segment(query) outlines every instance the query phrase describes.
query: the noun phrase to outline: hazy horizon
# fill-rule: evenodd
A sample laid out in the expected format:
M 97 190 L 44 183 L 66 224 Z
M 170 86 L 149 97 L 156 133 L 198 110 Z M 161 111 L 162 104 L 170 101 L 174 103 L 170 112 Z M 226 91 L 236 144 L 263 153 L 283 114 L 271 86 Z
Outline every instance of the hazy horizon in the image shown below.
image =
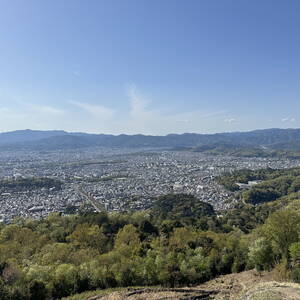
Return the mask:
M 51 131 L 64 132 L 72 134 L 89 134 L 102 135 L 100 134 L 117 136 L 120 135 L 136 135 L 157 136 L 166 136 L 174 134 L 180 135 L 187 134 L 203 134 L 203 135 L 231 133 L 245 133 L 254 131 L 275 130 L 300 130 L 300 128 L 277 128 L 273 127 L 275 128 L 259 128 L 251 130 L 248 130 L 222 131 L 208 133 L 204 132 L 203 133 L 199 132 L 187 132 L 179 133 L 171 132 L 164 134 L 158 135 L 160 134 L 155 134 L 151 135 L 151 134 L 136 133 L 132 134 L 124 133 L 114 133 L 116 134 L 110 133 L 95 132 L 75 131 L 68 131 L 60 129 L 49 129 L 45 130 L 41 129 L 31 129 L 29 128 L 12 130 L 8 131 L 0 131 L 0 134 L 5 133 L 9 133 L 25 131 L 39 131 L 44 132 Z

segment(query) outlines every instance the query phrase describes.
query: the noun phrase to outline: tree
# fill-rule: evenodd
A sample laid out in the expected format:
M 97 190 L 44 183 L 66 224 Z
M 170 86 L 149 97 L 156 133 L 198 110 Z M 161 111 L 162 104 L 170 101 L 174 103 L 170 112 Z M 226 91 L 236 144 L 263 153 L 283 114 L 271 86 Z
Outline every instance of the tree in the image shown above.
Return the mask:
M 42 265 L 50 265 L 54 264 L 70 262 L 71 257 L 72 249 L 71 245 L 64 243 L 51 243 L 53 244 L 48 244 L 44 247 L 43 247 L 39 253 L 38 258 L 39 256 L 39 263 Z
M 75 293 L 77 290 L 77 288 L 78 272 L 75 266 L 70 264 L 62 264 L 57 267 L 55 271 L 54 278 L 52 293 L 54 297 L 60 299 L 60 298 L 68 296 Z
M 118 251 L 122 256 L 126 257 L 130 257 L 137 254 L 140 250 L 141 244 L 137 230 L 132 224 L 127 224 L 129 225 L 125 225 L 122 229 L 120 229 L 116 237 L 115 243 L 114 250 Z
M 47 290 L 43 282 L 37 281 L 32 281 L 29 286 L 29 292 L 30 300 L 45 300 L 47 296 Z
M 269 270 L 272 266 L 274 257 L 270 241 L 266 240 L 266 239 L 262 237 L 255 240 L 253 245 L 249 247 L 249 251 L 248 255 L 250 264 L 254 265 L 257 271 L 261 271 L 267 269 Z
M 187 221 L 199 218 L 206 216 L 211 216 L 215 215 L 215 210 L 214 212 L 213 206 L 208 203 L 200 201 L 195 197 L 191 195 L 181 194 L 172 194 L 159 197 L 154 204 L 152 211 L 153 216 L 157 217 L 161 220 L 168 218 L 169 219 L 178 219 Z
M 85 223 L 84 224 L 80 224 L 78 225 L 73 233 L 67 237 L 67 240 L 71 242 L 75 245 L 82 248 L 87 247 L 91 247 L 97 249 L 101 252 L 104 252 L 104 248 L 107 241 L 106 237 L 103 233 L 101 228 L 97 225 L 93 225 L 91 226 Z
M 143 220 L 140 225 L 139 228 L 140 231 L 142 235 L 142 239 L 144 239 L 150 236 L 155 236 L 159 233 L 158 232 L 157 228 L 154 227 L 151 222 L 147 220 Z
M 4 282 L 0 277 L 0 300 L 9 300 L 9 298 L 10 300 L 8 287 Z
M 300 176 L 296 177 L 296 178 L 291 185 L 289 189 L 289 193 L 292 193 L 300 191 Z
M 192 231 L 185 227 L 180 227 L 182 228 L 175 228 L 173 233 L 170 238 L 169 242 L 171 249 L 177 250 L 178 251 L 182 251 L 188 248 L 191 244 L 192 243 L 196 244 L 195 243 L 197 236 L 196 232 Z
M 288 251 L 291 244 L 298 241 L 300 228 L 300 214 L 297 212 L 290 209 L 285 209 L 274 212 L 268 219 L 266 223 L 263 227 L 264 234 L 265 238 L 272 242 L 274 246 L 276 251 L 284 258 L 288 258 Z
M 290 245 L 289 250 L 290 255 L 292 260 L 292 264 L 295 265 L 293 266 L 298 265 L 299 267 L 300 263 L 300 242 L 296 242 L 298 243 L 294 243 Z

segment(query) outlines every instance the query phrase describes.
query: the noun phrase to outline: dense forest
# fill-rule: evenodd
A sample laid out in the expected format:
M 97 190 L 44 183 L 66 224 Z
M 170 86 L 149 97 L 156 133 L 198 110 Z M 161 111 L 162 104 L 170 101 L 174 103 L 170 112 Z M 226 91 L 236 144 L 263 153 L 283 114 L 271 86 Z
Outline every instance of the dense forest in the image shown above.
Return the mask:
M 156 200 L 151 210 L 122 213 L 92 212 L 86 208 L 81 210 L 79 214 L 66 216 L 55 213 L 41 220 L 17 219 L 11 224 L 0 226 L 0 299 L 57 299 L 90 290 L 129 286 L 184 286 L 198 284 L 220 275 L 256 268 L 258 271 L 274 269 L 282 278 L 300 282 L 300 207 L 299 180 L 300 168 L 286 170 L 275 170 L 269 169 L 257 171 L 242 170 L 232 174 L 227 174 L 217 179 L 230 188 L 236 182 L 247 182 L 251 180 L 263 180 L 251 189 L 236 192 L 236 203 L 232 209 L 222 212 L 215 212 L 211 205 L 200 201 L 191 195 L 173 194 L 160 197 Z M 272 201 L 247 202 L 245 198 L 251 190 L 275 189 L 278 194 Z
M 56 179 L 45 177 L 25 177 L 27 178 L 19 177 L 21 178 L 11 179 L 6 179 L 0 180 L 0 192 L 5 192 L 16 191 L 18 192 L 28 190 L 33 190 L 43 188 L 55 188 L 56 190 L 60 190 L 62 186 L 62 182 Z

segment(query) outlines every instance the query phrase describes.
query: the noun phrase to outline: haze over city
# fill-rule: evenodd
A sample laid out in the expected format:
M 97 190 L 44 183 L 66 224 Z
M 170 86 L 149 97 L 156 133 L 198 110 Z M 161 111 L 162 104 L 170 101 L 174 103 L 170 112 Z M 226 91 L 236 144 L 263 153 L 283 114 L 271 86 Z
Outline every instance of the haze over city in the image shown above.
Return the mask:
M 299 128 L 300 121 L 296 113 L 300 109 L 299 90 L 300 63 L 299 58 L 299 1 L 186 1 L 134 0 L 88 1 L 58 1 L 15 0 L 1 1 L 0 18 L 0 42 L 1 46 L 0 67 L 0 132 L 26 128 L 42 130 L 56 129 L 94 133 L 127 134 L 143 133 L 157 135 L 188 132 L 209 133 L 228 131 L 243 131 L 261 128 Z

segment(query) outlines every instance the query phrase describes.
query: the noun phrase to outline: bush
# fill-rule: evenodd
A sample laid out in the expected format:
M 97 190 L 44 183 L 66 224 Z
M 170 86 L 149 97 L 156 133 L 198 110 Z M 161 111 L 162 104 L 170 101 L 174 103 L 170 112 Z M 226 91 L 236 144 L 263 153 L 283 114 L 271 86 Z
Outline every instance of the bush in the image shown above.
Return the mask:
M 291 272 L 291 278 L 294 282 L 299 283 L 300 283 L 300 267 L 296 267 L 292 269 Z

